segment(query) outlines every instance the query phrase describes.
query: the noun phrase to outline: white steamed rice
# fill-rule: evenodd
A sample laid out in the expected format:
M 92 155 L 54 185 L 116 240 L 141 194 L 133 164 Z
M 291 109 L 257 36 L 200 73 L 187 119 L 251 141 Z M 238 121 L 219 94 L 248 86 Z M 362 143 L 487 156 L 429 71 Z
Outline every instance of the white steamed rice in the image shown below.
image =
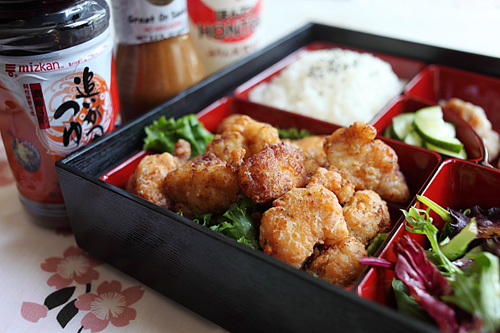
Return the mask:
M 348 50 L 337 49 L 305 51 L 299 59 L 288 66 L 279 74 L 273 77 L 269 83 L 263 82 L 249 92 L 249 97 L 251 101 L 267 105 L 334 123 L 343 126 L 348 126 L 357 121 L 369 122 L 388 102 L 402 91 L 403 83 L 392 70 L 390 64 L 368 53 L 360 53 Z

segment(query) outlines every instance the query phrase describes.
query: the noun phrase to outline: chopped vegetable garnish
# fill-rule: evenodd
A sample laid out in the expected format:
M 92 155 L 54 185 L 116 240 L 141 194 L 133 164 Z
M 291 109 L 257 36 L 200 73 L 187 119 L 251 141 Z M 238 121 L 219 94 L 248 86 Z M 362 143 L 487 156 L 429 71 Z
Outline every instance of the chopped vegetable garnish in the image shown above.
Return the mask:
M 407 143 L 407 144 L 426 148 L 447 156 L 463 159 L 467 159 L 467 153 L 462 142 L 456 138 L 456 129 L 454 124 L 444 121 L 443 112 L 440 106 L 436 105 L 422 108 L 415 112 L 402 113 L 393 118 L 390 125 L 384 130 L 384 136 Z
M 280 138 L 283 139 L 290 139 L 292 140 L 301 139 L 312 135 L 310 132 L 304 129 L 290 128 L 288 129 L 278 128 L 278 133 Z
M 498 233 L 500 222 L 500 210 L 496 208 L 484 210 L 476 206 L 461 212 L 443 208 L 426 197 L 417 196 L 418 200 L 427 206 L 426 210 L 411 207 L 408 211 L 403 211 L 405 218 L 405 229 L 413 233 L 426 234 L 432 248 L 426 251 L 408 235 L 403 236 L 393 247 L 398 260 L 394 263 L 381 258 L 362 258 L 361 263 L 394 270 L 395 278 L 392 284 L 398 307 L 402 312 L 424 320 L 432 318 L 441 331 L 448 332 L 494 332 L 500 330 L 500 266 L 499 262 L 500 244 Z M 431 209 L 447 223 L 440 232 L 433 224 L 433 220 L 429 213 Z
M 213 139 L 213 134 L 208 131 L 199 121 L 195 115 L 191 114 L 177 119 L 171 118 L 167 120 L 164 115 L 145 128 L 146 135 L 143 148 L 145 150 L 152 149 L 158 152 L 167 152 L 172 153 L 176 144 L 179 139 L 183 139 L 187 141 L 191 144 L 191 157 L 193 157 L 204 153 L 206 145 Z
M 241 198 L 238 202 L 234 204 L 222 215 L 218 215 L 206 214 L 193 219 L 194 222 L 201 224 L 210 228 L 255 249 L 260 249 L 258 234 L 252 219 L 252 214 L 258 212 L 258 206 L 252 202 L 252 200 L 248 198 Z

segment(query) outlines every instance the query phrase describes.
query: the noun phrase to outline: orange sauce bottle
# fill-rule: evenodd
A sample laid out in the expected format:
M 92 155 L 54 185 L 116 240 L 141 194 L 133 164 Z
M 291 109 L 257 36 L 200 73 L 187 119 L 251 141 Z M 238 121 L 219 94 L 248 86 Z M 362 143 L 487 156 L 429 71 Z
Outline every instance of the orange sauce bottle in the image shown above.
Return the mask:
M 116 57 L 118 88 L 119 92 L 121 109 L 120 113 L 122 121 L 126 123 L 155 107 L 187 88 L 200 81 L 205 77 L 205 71 L 189 34 L 189 30 L 186 0 L 113 0 L 112 4 L 115 27 L 115 31 L 118 41 Z
M 114 77 L 113 42 L 109 26 L 110 13 L 106 0 L 59 0 L 48 3 L 35 0 L 20 2 L 2 3 L 0 10 L 0 131 L 11 169 L 15 178 L 20 200 L 33 222 L 45 227 L 70 228 L 63 197 L 56 172 L 55 161 L 114 129 L 118 108 L 117 92 Z

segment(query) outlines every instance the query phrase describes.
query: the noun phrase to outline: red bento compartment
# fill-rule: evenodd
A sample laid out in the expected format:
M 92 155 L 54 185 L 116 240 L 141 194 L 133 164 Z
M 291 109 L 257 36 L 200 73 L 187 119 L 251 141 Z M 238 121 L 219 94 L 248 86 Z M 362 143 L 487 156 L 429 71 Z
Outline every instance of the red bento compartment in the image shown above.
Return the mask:
M 500 207 L 500 191 L 496 190 L 500 187 L 500 170 L 484 166 L 468 161 L 457 159 L 445 160 L 421 194 L 435 202 L 444 208 L 450 208 L 457 210 L 470 208 L 477 204 L 482 208 Z M 357 295 L 381 304 L 394 307 L 395 301 L 391 286 L 394 275 L 392 270 L 371 267 L 356 288 Z M 381 252 L 379 257 L 393 262 L 397 261 L 393 249 L 395 242 L 404 235 L 408 235 L 427 249 L 428 245 L 426 236 L 409 232 L 405 230 L 403 217 L 395 231 L 390 235 L 386 246 Z M 438 228 L 443 228 L 444 222 L 431 210 L 430 215 Z M 426 210 L 426 206 L 415 200 L 411 205 Z
M 214 132 L 222 120 L 228 116 L 236 113 L 248 115 L 256 120 L 266 122 L 276 127 L 306 129 L 313 134 L 328 135 L 340 128 L 340 126 L 288 112 L 254 103 L 233 97 L 224 97 L 203 110 L 196 115 L 208 130 Z M 410 190 L 410 198 L 414 197 L 422 189 L 438 167 L 442 159 L 440 155 L 431 151 L 422 148 L 410 146 L 403 143 L 379 136 L 379 138 L 392 147 L 399 157 L 399 163 L 401 170 L 405 176 Z M 141 151 L 99 178 L 120 188 L 125 188 L 128 180 L 142 158 L 153 152 L 147 151 Z M 393 225 L 399 220 L 402 214 L 400 210 L 409 206 L 410 202 L 399 204 L 387 202 Z M 345 289 L 351 289 L 355 284 Z
M 486 156 L 485 147 L 482 140 L 470 125 L 454 114 L 444 108 L 443 109 L 443 116 L 444 120 L 451 123 L 456 126 L 457 138 L 462 142 L 467 153 L 468 160 L 478 162 L 486 162 Z M 393 118 L 398 115 L 403 113 L 414 112 L 422 108 L 436 104 L 429 101 L 420 100 L 409 96 L 399 96 L 390 103 L 373 121 L 373 126 L 377 129 L 379 133 L 383 133 L 387 127 L 391 124 Z M 443 155 L 444 159 L 449 157 Z
M 208 130 L 214 131 L 219 123 L 226 117 L 235 113 L 245 114 L 250 116 L 259 121 L 266 122 L 281 128 L 296 128 L 309 130 L 312 134 L 323 135 L 329 135 L 342 126 L 274 108 L 233 97 L 225 97 L 198 113 L 198 117 Z M 434 152 L 418 147 L 410 146 L 400 142 L 383 137 L 379 133 L 379 138 L 393 148 L 399 157 L 399 165 L 407 180 L 410 190 L 410 195 L 413 196 L 421 190 L 428 179 L 437 168 L 442 159 L 440 155 Z
M 269 82 L 272 78 L 274 76 L 280 73 L 283 69 L 294 61 L 299 58 L 300 54 L 307 51 L 337 48 L 355 51 L 362 53 L 369 53 L 389 63 L 397 76 L 401 79 L 408 82 L 414 78 L 426 65 L 426 63 L 412 59 L 381 53 L 366 50 L 328 42 L 313 42 L 300 49 L 288 56 L 265 71 L 257 75 L 247 82 L 235 89 L 234 96 L 244 99 L 248 99 L 249 91 L 262 82 Z
M 281 128 L 292 128 L 305 129 L 309 131 L 313 134 L 322 135 L 329 135 L 342 126 L 289 112 L 234 97 L 225 97 L 198 113 L 198 117 L 208 130 L 213 132 L 221 121 L 226 117 L 235 113 L 246 114 L 259 121 L 266 122 Z M 405 176 L 410 190 L 410 198 L 412 198 L 421 190 L 438 166 L 442 159 L 439 154 L 423 148 L 410 146 L 398 141 L 392 140 L 379 135 L 379 138 L 392 147 L 398 156 L 400 168 Z M 398 220 L 402 213 L 400 209 L 408 207 L 410 202 L 399 204 L 388 202 L 389 210 L 393 224 Z
M 254 103 L 233 97 L 224 97 L 206 108 L 196 115 L 209 131 L 214 132 L 222 120 L 228 116 L 235 113 L 248 115 L 257 120 L 269 123 L 274 126 L 282 128 L 291 128 L 306 129 L 313 134 L 328 135 L 341 127 L 334 124 Z M 379 136 L 379 138 L 391 146 L 398 155 L 400 168 L 406 178 L 410 191 L 410 198 L 414 197 L 424 186 L 438 167 L 442 159 L 439 154 L 423 148 L 410 146 L 400 142 Z M 107 182 L 121 188 L 125 187 L 130 176 L 142 158 L 151 152 L 142 151 L 132 156 L 123 163 L 117 166 L 100 177 Z M 388 202 L 391 218 L 394 224 L 401 215 L 400 209 L 408 207 L 410 203 L 398 204 Z
M 247 115 L 259 121 L 265 122 L 280 128 L 292 128 L 305 129 L 316 135 L 329 135 L 341 127 L 334 124 L 254 103 L 233 97 L 224 97 L 206 108 L 196 115 L 209 131 L 214 132 L 221 121 L 229 115 L 237 113 Z M 400 168 L 405 176 L 410 190 L 410 198 L 416 195 L 423 187 L 439 165 L 442 159 L 439 154 L 423 148 L 411 146 L 379 135 L 379 139 L 391 146 L 398 155 Z M 125 187 L 128 179 L 142 158 L 152 152 L 142 151 L 133 155 L 127 160 L 101 176 L 100 179 L 121 188 Z M 408 206 L 410 202 L 400 205 L 390 204 L 394 207 L 393 211 L 399 216 L 399 209 Z
M 417 98 L 432 104 L 437 104 L 441 101 L 450 99 L 454 97 L 483 108 L 485 113 L 493 128 L 496 132 L 500 132 L 500 79 L 494 77 L 454 68 L 438 65 L 430 65 L 409 82 L 405 88 L 405 94 L 409 96 Z

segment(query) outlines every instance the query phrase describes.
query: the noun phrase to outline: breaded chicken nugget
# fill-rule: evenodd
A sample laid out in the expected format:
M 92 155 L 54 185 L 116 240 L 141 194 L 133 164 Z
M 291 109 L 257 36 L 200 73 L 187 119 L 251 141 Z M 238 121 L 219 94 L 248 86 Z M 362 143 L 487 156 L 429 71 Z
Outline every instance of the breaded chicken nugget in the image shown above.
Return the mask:
M 230 115 L 222 120 L 222 121 L 218 126 L 216 130 L 216 133 L 221 133 L 227 131 L 233 131 L 242 132 L 244 127 L 248 124 L 248 123 L 256 121 L 250 117 L 246 115 L 236 113 Z
M 177 169 L 169 173 L 165 178 L 163 185 L 163 192 L 173 203 L 175 211 L 182 212 L 185 216 L 193 218 L 194 214 L 219 213 L 228 209 L 230 205 L 238 200 L 239 188 L 237 171 L 213 154 L 209 152 L 196 157 Z
M 488 160 L 491 162 L 498 158 L 500 151 L 500 134 L 493 130 L 492 125 L 485 112 L 481 107 L 457 98 L 452 98 L 449 100 L 442 103 L 442 106 L 451 112 L 455 114 L 471 125 L 475 129 L 477 133 L 483 140 L 488 152 Z
M 300 268 L 313 252 L 315 245 L 319 244 L 332 245 L 348 236 L 348 230 L 342 212 L 342 208 L 338 202 L 337 197 L 322 185 L 314 184 L 306 188 L 294 188 L 273 202 L 273 207 L 264 212 L 261 220 L 259 240 L 264 252 L 296 268 Z
M 301 139 L 293 140 L 286 139 L 282 140 L 289 144 L 299 149 L 299 150 L 303 155 L 306 160 L 306 167 L 310 176 L 314 173 L 318 167 L 326 167 L 327 163 L 326 154 L 324 148 L 325 136 L 317 135 L 313 135 Z
M 342 287 L 346 287 L 352 284 L 361 273 L 366 266 L 359 263 L 360 258 L 368 255 L 364 246 L 359 240 L 351 236 L 342 239 L 337 243 L 331 246 L 326 246 L 317 252 L 310 262 L 306 265 L 305 270 L 331 283 Z
M 231 132 L 238 132 L 242 134 L 245 140 L 245 148 L 247 152 L 246 157 L 249 157 L 270 145 L 279 143 L 281 142 L 278 131 L 276 128 L 266 123 L 259 122 L 246 115 L 234 114 L 224 120 L 218 128 L 218 133 Z
M 179 139 L 176 143 L 174 147 L 174 150 L 173 155 L 179 160 L 180 164 L 184 164 L 185 163 L 190 159 L 192 151 L 191 148 L 191 144 L 187 141 L 183 139 Z
M 219 158 L 224 161 L 228 161 L 231 157 L 231 152 L 236 149 L 241 148 L 248 150 L 243 135 L 239 132 L 230 131 L 226 131 L 221 134 L 216 134 L 213 140 L 207 144 L 206 148 L 206 152 L 211 152 L 215 154 Z
M 335 193 L 341 205 L 347 203 L 355 193 L 355 187 L 353 183 L 343 178 L 338 172 L 320 167 L 316 171 L 313 176 L 309 179 L 308 186 L 311 184 L 320 184 L 324 186 L 328 189 Z
M 399 168 L 398 157 L 394 150 L 382 141 L 376 138 L 377 132 L 373 126 L 362 122 L 356 122 L 348 128 L 342 128 L 337 130 L 331 135 L 326 138 L 325 147 L 329 168 L 340 173 L 342 177 L 354 183 L 356 190 L 370 189 L 379 193 L 382 198 L 390 201 L 402 203 L 406 202 L 409 198 L 410 193 L 404 176 Z
M 169 153 L 162 153 L 145 156 L 138 165 L 127 185 L 127 191 L 135 194 L 143 198 L 160 206 L 168 209 L 171 205 L 170 201 L 163 192 L 162 187 L 163 182 L 168 173 L 176 169 L 180 163 L 178 159 Z
M 366 246 L 371 242 L 374 237 L 380 233 L 388 232 L 391 228 L 391 223 L 390 216 L 386 202 L 375 192 L 371 190 L 361 190 L 356 192 L 349 202 L 343 207 L 343 212 L 350 234 L 358 239 Z
M 239 180 L 240 186 L 244 194 L 249 197 L 256 203 L 265 203 L 277 198 L 293 188 L 306 186 L 306 171 L 304 167 L 304 159 L 301 153 L 295 148 L 283 142 L 284 143 L 272 145 L 262 150 L 248 158 L 241 166 L 239 172 Z

